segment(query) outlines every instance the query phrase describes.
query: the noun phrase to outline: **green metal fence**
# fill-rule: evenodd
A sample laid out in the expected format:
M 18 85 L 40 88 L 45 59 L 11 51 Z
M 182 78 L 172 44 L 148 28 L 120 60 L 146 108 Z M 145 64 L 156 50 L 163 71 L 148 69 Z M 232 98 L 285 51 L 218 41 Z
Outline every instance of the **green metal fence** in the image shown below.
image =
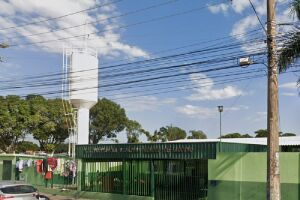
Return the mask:
M 125 186 L 124 191 L 125 194 L 143 196 L 150 196 L 151 194 L 151 173 L 150 169 L 151 165 L 151 162 L 147 161 L 126 161 L 128 162 L 124 162 L 125 167 L 124 168 L 124 182 Z
M 122 175 L 122 162 L 88 162 L 84 164 L 84 169 L 83 180 L 82 189 L 86 191 L 98 192 L 115 193 L 120 193 L 120 195 L 123 191 L 122 188 L 119 183 L 123 180 Z
M 105 161 L 100 162 L 90 161 L 83 162 L 83 168 L 81 177 L 82 181 L 81 189 L 84 191 L 99 192 L 119 194 L 143 196 L 152 196 L 157 200 L 199 200 L 206 199 L 207 195 L 207 185 L 208 181 L 207 166 L 208 160 L 157 160 L 153 161 L 133 160 L 127 161 L 117 161 L 113 162 Z
M 180 161 L 154 161 L 155 179 L 155 199 L 162 200 L 197 200 L 206 199 L 207 195 L 207 180 L 208 176 L 207 171 L 207 160 Z
M 111 193 L 133 195 L 146 196 L 150 196 L 150 161 L 127 161 L 125 162 L 85 162 L 83 168 L 82 183 L 82 190 L 86 191 L 99 192 Z

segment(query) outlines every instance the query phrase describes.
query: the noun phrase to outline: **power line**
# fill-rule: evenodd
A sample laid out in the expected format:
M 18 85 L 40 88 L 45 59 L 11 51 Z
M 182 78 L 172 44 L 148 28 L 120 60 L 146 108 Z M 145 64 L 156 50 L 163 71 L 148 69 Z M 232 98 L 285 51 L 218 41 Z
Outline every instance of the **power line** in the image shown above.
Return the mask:
M 30 25 L 35 24 L 42 23 L 46 22 L 63 18 L 74 15 L 84 12 L 96 9 L 102 7 L 103 7 L 114 4 L 118 3 L 124 0 L 116 0 L 108 3 L 97 5 L 93 7 L 87 9 L 81 10 L 71 13 L 70 13 L 56 17 L 50 18 L 43 20 L 32 22 L 22 24 L 15 26 L 8 27 L 2 28 L 0 28 L 0 31 L 11 29 L 15 29 Z
M 42 35 L 50 33 L 52 33 L 65 30 L 76 28 L 92 24 L 96 24 L 100 22 L 109 20 L 126 16 L 139 13 L 142 12 L 152 9 L 170 4 L 175 2 L 179 0 L 171 0 L 166 2 L 153 5 L 139 9 L 135 10 L 122 14 L 114 16 L 101 19 L 86 23 L 84 23 L 76 25 L 63 28 L 58 28 L 53 30 L 37 33 L 27 35 L 23 35 L 11 37 L 4 38 L 7 39 L 12 39 L 26 37 L 30 37 Z
M 180 57 L 190 55 L 192 54 L 195 55 L 195 53 L 201 53 L 201 55 L 205 55 L 206 53 L 211 52 L 209 53 L 217 52 L 217 50 L 223 51 L 226 49 L 233 47 L 237 47 L 240 45 L 252 43 L 257 40 L 249 40 L 249 41 L 241 43 L 236 43 L 229 45 L 218 46 L 212 45 L 213 46 L 208 46 L 208 48 L 202 48 L 198 50 L 195 50 L 181 53 L 177 54 L 168 55 L 168 56 L 159 57 L 152 59 L 147 59 L 134 62 L 124 63 L 116 65 L 106 66 L 108 67 L 103 67 L 97 68 L 101 70 L 108 69 L 111 71 L 112 68 L 114 68 L 122 66 L 137 65 L 137 64 L 145 66 L 145 63 L 155 62 L 163 60 L 167 60 L 169 65 L 169 59 L 173 59 L 176 57 Z M 3 82 L 8 83 L 12 81 L 14 81 L 18 78 L 18 80 L 25 80 L 30 79 L 31 83 L 33 79 L 39 79 L 47 77 L 53 77 L 62 75 L 64 73 L 58 72 L 56 73 L 44 74 L 40 75 L 28 76 L 23 77 L 25 78 L 16 77 L 11 80 L 7 79 L 0 81 L 0 83 Z M 87 70 L 83 70 L 72 72 L 74 73 L 78 73 L 86 71 L 97 70 L 95 69 L 91 69 Z M 102 74 L 105 72 L 101 72 Z
M 189 72 L 172 74 L 170 75 L 165 75 L 148 78 L 140 79 L 129 81 L 118 82 L 110 84 L 103 84 L 102 83 L 101 88 L 111 87 L 114 86 L 118 86 L 122 85 L 122 86 L 131 84 L 136 83 L 134 84 L 139 83 L 155 80 L 159 80 L 168 78 L 181 76 L 194 74 L 201 73 L 205 73 L 210 72 L 223 70 L 236 68 L 240 66 L 235 65 L 231 65 L 229 66 L 225 66 L 214 68 L 201 70 Z M 46 84 L 47 83 L 42 83 L 38 85 L 31 85 L 26 88 L 41 86 L 45 87 L 46 86 L 53 86 L 54 83 Z M 18 87 L 13 87 L 1 88 L 2 92 L 3 90 L 12 89 L 19 89 L 25 86 L 16 86 Z M 60 82 L 55 83 L 58 84 L 60 84 Z M 88 88 L 86 89 L 90 89 L 92 88 Z
M 181 12 L 174 13 L 172 14 L 146 20 L 130 24 L 126 25 L 119 26 L 117 27 L 113 27 L 97 31 L 84 34 L 76 35 L 75 36 L 63 37 L 57 39 L 47 40 L 42 41 L 17 44 L 11 44 L 10 47 L 23 46 L 40 44 L 54 42 L 76 38 L 82 37 L 86 35 L 92 35 L 101 33 L 113 30 L 120 29 L 125 29 L 129 27 L 158 21 L 166 19 L 173 17 L 187 14 L 204 9 L 215 5 L 207 5 L 201 7 L 183 11 Z
M 253 10 L 254 11 L 257 18 L 262 28 L 267 35 L 267 32 L 259 17 L 257 12 L 251 0 L 249 0 L 249 2 Z
M 183 64 L 172 65 L 164 67 L 158 66 L 155 68 L 149 69 L 145 69 L 133 71 L 125 73 L 113 74 L 112 77 L 117 77 L 119 76 L 123 77 L 127 76 L 131 76 L 131 80 L 132 79 L 132 75 L 136 75 L 146 73 L 144 72 L 149 72 L 160 71 L 166 69 L 171 69 L 183 67 L 190 66 L 205 64 L 214 64 L 226 61 L 234 60 L 242 56 L 245 56 L 245 54 L 241 55 L 231 56 L 228 57 L 218 58 L 206 60 L 195 62 Z M 41 80 L 38 80 L 36 84 L 30 80 L 30 84 L 26 85 L 23 81 L 19 85 L 21 86 L 16 86 L 18 89 L 26 87 L 47 86 L 51 85 L 52 87 L 55 83 L 57 85 L 61 84 L 61 83 L 60 79 L 49 79 L 41 82 Z M 12 84 L 9 84 L 8 88 L 10 88 Z M 256 55 L 260 55 L 262 53 L 255 53 L 257 54 Z M 90 77 L 86 77 L 87 80 Z M 115 80 L 113 84 L 117 83 L 115 82 Z M 107 77 L 110 75 L 106 75 Z M 251 54 L 254 55 L 255 55 L 255 54 Z M 1 88 L 4 89 L 6 88 Z

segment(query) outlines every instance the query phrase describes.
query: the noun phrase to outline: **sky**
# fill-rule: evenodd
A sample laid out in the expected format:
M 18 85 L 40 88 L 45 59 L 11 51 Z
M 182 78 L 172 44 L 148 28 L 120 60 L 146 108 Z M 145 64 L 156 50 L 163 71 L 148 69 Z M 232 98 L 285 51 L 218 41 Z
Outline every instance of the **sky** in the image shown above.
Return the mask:
M 73 1 L 69 0 L 2 0 L 0 4 L 0 34 L 1 42 L 8 43 L 11 47 L 0 50 L 0 54 L 4 62 L 0 63 L 1 90 L 0 95 L 16 94 L 23 96 L 30 93 L 44 94 L 49 98 L 60 97 L 60 76 L 56 76 L 58 84 L 49 86 L 24 88 L 16 87 L 45 81 L 47 75 L 62 73 L 63 47 L 84 46 L 84 36 L 88 37 L 88 46 L 98 51 L 100 77 L 99 78 L 99 98 L 109 98 L 122 106 L 130 119 L 137 120 L 147 130 L 152 132 L 163 126 L 177 126 L 187 131 L 194 130 L 203 130 L 209 138 L 217 138 L 219 134 L 219 119 L 218 105 L 223 105 L 222 122 L 222 134 L 237 132 L 253 135 L 256 130 L 267 128 L 267 82 L 265 69 L 266 57 L 259 54 L 265 47 L 266 0 L 252 0 L 253 5 L 262 24 L 260 24 L 248 0 L 219 0 L 215 1 L 201 0 L 84 0 Z M 300 134 L 300 127 L 298 118 L 300 109 L 297 82 L 300 73 L 293 69 L 279 76 L 279 89 L 280 131 Z M 295 18 L 290 11 L 290 0 L 279 0 L 277 4 L 277 23 L 296 22 Z M 245 68 L 237 67 L 228 71 L 208 71 L 214 67 L 238 66 L 238 55 L 249 55 L 256 63 Z M 227 79 L 237 73 L 241 74 L 252 70 L 259 70 L 253 75 L 260 75 L 259 78 L 251 78 L 233 82 L 224 82 L 217 77 L 227 72 Z M 172 76 L 147 82 L 129 83 L 119 86 L 107 86 L 119 82 L 123 83 L 143 79 L 176 74 L 183 74 L 180 78 Z M 280 26 L 277 34 L 283 34 L 287 31 L 295 31 L 295 27 Z M 172 57 L 176 55 L 199 50 L 200 52 L 180 57 Z M 205 62 L 205 64 L 191 65 L 193 61 Z M 166 56 L 172 56 L 167 60 L 154 60 Z M 125 137 L 123 133 L 119 137 L 120 141 L 125 141 Z M 178 65 L 171 70 L 162 68 Z M 154 68 L 158 71 L 142 72 Z M 41 76 L 45 79 L 32 79 L 37 76 Z M 230 60 L 223 60 L 230 55 Z M 231 49 L 234 44 L 240 44 Z M 141 72 L 135 74 L 135 69 Z M 119 64 L 132 63 L 125 65 Z

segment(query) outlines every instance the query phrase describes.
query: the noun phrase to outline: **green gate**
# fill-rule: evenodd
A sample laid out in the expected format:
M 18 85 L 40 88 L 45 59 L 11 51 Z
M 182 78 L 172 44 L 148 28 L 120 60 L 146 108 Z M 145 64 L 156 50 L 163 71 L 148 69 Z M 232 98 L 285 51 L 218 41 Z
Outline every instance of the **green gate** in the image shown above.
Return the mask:
M 125 188 L 124 192 L 125 194 L 142 196 L 150 196 L 151 194 L 151 181 L 150 166 L 150 162 L 148 161 L 126 161 L 128 162 L 124 162 L 125 166 L 124 177 L 125 182 L 124 183 Z
M 3 169 L 2 180 L 11 180 L 12 176 L 12 160 L 3 160 Z
M 156 200 L 203 200 L 207 198 L 208 168 L 208 160 L 204 159 L 199 160 L 159 160 L 149 161 L 139 160 L 117 161 L 113 162 L 105 161 L 99 162 L 91 161 L 83 162 L 82 186 L 81 187 L 83 191 L 99 192 L 129 195 L 145 196 L 149 197 L 152 196 Z
M 169 160 L 164 161 L 154 161 L 155 179 L 155 200 L 199 200 L 206 199 L 207 195 L 207 185 L 208 181 L 207 166 L 207 160 L 192 160 L 188 161 L 180 160 Z

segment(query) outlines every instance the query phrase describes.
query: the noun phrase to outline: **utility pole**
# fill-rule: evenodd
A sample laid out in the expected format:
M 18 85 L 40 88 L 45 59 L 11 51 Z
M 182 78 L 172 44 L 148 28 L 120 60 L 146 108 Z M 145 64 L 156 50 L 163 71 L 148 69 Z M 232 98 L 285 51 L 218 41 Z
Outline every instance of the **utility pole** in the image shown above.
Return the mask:
M 277 63 L 276 40 L 276 30 L 275 7 L 275 0 L 267 0 L 267 36 L 268 58 L 268 99 L 267 97 L 268 105 L 267 125 L 268 133 L 268 141 L 267 164 L 267 200 L 280 200 L 280 184 L 279 161 L 279 140 L 278 117 L 278 72 Z

